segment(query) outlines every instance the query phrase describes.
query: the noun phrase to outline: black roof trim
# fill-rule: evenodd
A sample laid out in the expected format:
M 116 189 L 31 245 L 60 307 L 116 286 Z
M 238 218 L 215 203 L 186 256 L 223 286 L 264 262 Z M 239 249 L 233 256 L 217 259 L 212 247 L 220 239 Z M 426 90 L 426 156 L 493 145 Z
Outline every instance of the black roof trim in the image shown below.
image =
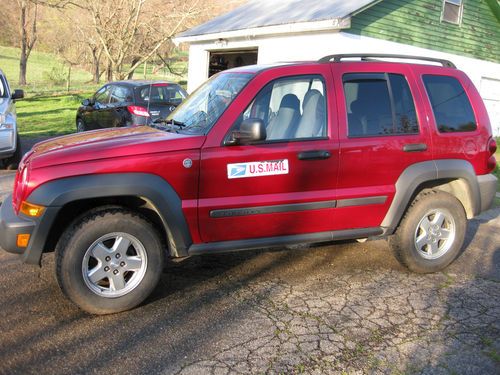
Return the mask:
M 325 56 L 317 61 L 322 63 L 327 62 L 342 62 L 342 60 L 352 58 L 358 58 L 362 61 L 371 61 L 375 60 L 379 58 L 405 59 L 414 60 L 427 61 L 441 64 L 444 67 L 453 68 L 457 68 L 452 62 L 448 60 L 428 57 L 405 55 L 391 54 L 336 54 Z

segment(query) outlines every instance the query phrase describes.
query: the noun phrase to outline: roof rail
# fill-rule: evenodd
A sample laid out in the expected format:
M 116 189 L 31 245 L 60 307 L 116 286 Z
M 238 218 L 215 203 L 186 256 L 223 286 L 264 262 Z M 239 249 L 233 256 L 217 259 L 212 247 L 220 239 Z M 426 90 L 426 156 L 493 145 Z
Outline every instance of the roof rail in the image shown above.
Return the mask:
M 427 61 L 441 64 L 443 67 L 456 68 L 456 67 L 452 62 L 448 60 L 428 57 L 414 56 L 407 55 L 389 54 L 334 54 L 323 57 L 317 61 L 320 62 L 329 62 L 333 60 L 333 62 L 340 62 L 344 59 L 354 58 L 358 58 L 362 61 L 367 61 L 374 60 L 378 58 L 405 59 Z

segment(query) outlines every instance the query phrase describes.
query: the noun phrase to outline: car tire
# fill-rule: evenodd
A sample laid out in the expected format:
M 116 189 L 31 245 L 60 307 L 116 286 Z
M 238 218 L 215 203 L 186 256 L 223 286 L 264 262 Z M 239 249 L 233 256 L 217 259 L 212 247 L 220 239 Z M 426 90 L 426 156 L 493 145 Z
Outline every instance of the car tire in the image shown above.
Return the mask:
M 15 170 L 17 169 L 22 157 L 22 153 L 21 146 L 20 137 L 21 136 L 17 135 L 16 145 L 16 149 L 13 155 L 7 159 L 3 160 L 3 165 L 5 169 L 10 170 Z
M 431 190 L 419 194 L 408 209 L 394 235 L 389 238 L 389 244 L 399 262 L 413 272 L 422 273 L 430 273 L 439 271 L 445 268 L 459 256 L 462 250 L 467 226 L 466 214 L 460 201 L 449 193 Z
M 61 289 L 66 296 L 82 309 L 93 314 L 105 314 L 116 313 L 134 308 L 146 299 L 157 285 L 163 269 L 164 257 L 164 248 L 159 236 L 151 223 L 136 213 L 122 209 L 112 208 L 104 208 L 100 210 L 94 210 L 76 220 L 62 235 L 56 247 L 56 276 Z
M 77 132 L 82 132 L 86 131 L 86 128 L 84 123 L 82 119 L 80 118 L 78 118 L 76 122 L 76 128 Z

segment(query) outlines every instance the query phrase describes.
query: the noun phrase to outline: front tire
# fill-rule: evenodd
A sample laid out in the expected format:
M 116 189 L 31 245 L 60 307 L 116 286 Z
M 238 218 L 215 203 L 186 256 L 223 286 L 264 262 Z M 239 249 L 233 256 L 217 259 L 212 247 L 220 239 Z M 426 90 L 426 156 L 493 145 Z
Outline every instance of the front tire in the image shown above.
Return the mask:
M 389 238 L 389 243 L 398 261 L 412 271 L 419 273 L 428 273 L 440 271 L 446 267 L 460 255 L 464 242 L 467 225 L 466 215 L 462 204 L 451 194 L 438 191 L 430 191 L 419 194 L 409 208 L 395 234 Z
M 104 209 L 104 210 L 90 213 L 77 220 L 65 231 L 56 248 L 56 274 L 58 282 L 64 294 L 82 309 L 93 314 L 103 314 L 116 313 L 134 308 L 149 296 L 158 283 L 163 267 L 164 258 L 163 245 L 154 227 L 147 220 L 135 213 L 121 209 Z

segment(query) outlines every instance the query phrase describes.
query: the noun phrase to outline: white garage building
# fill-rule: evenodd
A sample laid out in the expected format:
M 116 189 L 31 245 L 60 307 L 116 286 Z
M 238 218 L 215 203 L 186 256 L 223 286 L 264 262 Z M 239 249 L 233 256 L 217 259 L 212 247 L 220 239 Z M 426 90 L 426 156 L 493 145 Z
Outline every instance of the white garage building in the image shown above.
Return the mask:
M 192 91 L 213 74 L 231 67 L 258 63 L 262 64 L 280 61 L 314 60 L 329 54 L 350 53 L 391 53 L 435 57 L 451 60 L 460 69 L 466 72 L 479 90 L 488 108 L 494 133 L 500 136 L 500 6 L 497 0 L 415 0 L 410 2 L 401 0 L 253 0 L 230 12 L 189 30 L 177 36 L 176 43 L 186 42 L 190 44 L 189 54 L 188 91 Z

